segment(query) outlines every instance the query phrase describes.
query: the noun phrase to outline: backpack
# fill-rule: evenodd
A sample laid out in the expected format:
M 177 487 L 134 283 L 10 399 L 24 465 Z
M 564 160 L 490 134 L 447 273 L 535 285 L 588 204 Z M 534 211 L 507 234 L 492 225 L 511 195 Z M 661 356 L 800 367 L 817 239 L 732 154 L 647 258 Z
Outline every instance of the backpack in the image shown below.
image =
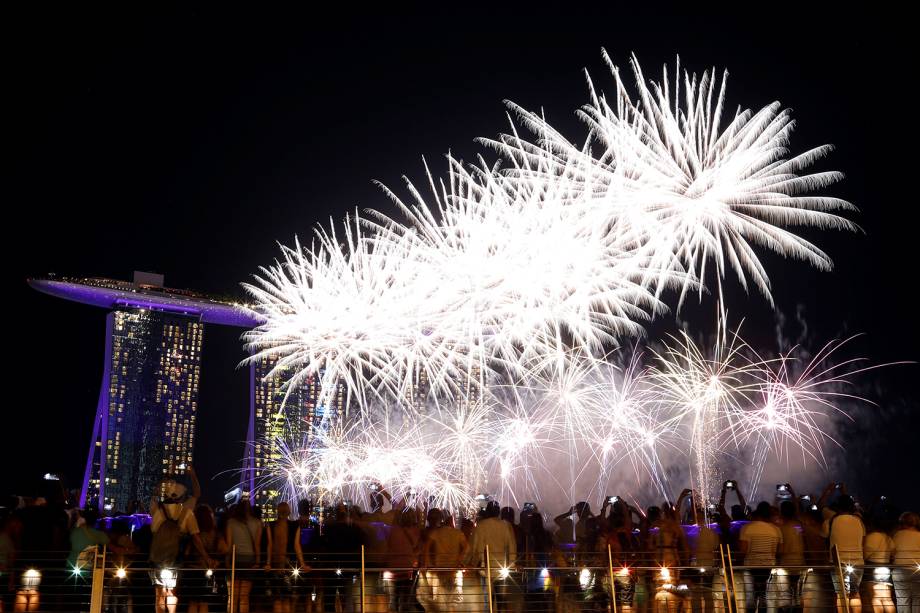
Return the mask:
M 75 565 L 75 569 L 93 569 L 97 553 L 97 545 L 90 545 L 83 549 L 78 555 Z
M 182 545 L 183 536 L 180 529 L 180 521 L 187 510 L 183 507 L 176 518 L 171 517 L 165 505 L 163 509 L 164 520 L 153 535 L 149 556 L 149 560 L 158 567 L 173 567 L 180 561 L 180 556 L 184 549 Z
M 79 553 L 75 562 L 75 568 L 80 570 L 85 569 L 93 569 L 97 554 L 98 548 L 98 544 L 92 544 L 83 548 Z M 90 541 L 93 540 L 87 527 L 83 525 L 82 529 Z

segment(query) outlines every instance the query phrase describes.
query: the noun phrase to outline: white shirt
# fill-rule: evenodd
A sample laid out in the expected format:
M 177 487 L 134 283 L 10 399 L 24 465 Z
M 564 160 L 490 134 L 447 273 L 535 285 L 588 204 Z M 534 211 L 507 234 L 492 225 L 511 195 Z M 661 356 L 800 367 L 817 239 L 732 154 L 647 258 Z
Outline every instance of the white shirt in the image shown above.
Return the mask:
M 741 530 L 738 540 L 749 543 L 744 560 L 744 564 L 752 566 L 773 566 L 776 562 L 776 553 L 779 545 L 783 543 L 783 533 L 777 525 L 761 520 L 755 520 L 745 525 Z
M 863 522 L 858 516 L 844 513 L 836 515 L 824 522 L 822 529 L 822 536 L 829 539 L 831 555 L 831 561 L 833 562 L 833 551 L 836 546 L 840 564 L 863 565 L 863 541 L 865 537 L 865 528 Z
M 472 535 L 468 558 L 479 566 L 485 567 L 485 549 L 488 545 L 489 551 L 490 564 L 494 578 L 498 578 L 498 568 L 507 567 L 516 562 L 517 555 L 516 546 L 516 541 L 511 524 L 498 518 L 487 518 L 479 522 Z
M 804 540 L 802 534 L 802 529 L 800 525 L 789 520 L 784 520 L 781 530 L 783 537 L 783 545 L 781 549 L 780 564 L 784 566 L 803 566 L 805 563 L 804 548 Z
M 901 565 L 908 565 L 920 563 L 920 531 L 909 529 L 900 529 L 895 534 L 893 539 L 895 548 L 895 556 L 894 563 Z
M 866 561 L 871 564 L 886 564 L 890 563 L 895 544 L 891 537 L 882 532 L 875 531 L 866 536 L 864 542 L 864 553 Z

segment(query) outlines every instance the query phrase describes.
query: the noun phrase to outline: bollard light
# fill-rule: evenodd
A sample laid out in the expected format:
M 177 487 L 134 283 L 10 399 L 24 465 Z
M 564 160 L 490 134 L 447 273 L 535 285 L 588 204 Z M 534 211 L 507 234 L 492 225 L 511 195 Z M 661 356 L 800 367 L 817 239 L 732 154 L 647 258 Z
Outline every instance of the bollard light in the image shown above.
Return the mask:
M 22 580 L 23 588 L 27 590 L 36 589 L 39 587 L 41 580 L 41 573 L 37 569 L 31 568 L 23 572 Z
M 583 568 L 579 574 L 579 583 L 582 589 L 586 589 L 589 585 L 591 580 L 591 572 L 587 568 Z

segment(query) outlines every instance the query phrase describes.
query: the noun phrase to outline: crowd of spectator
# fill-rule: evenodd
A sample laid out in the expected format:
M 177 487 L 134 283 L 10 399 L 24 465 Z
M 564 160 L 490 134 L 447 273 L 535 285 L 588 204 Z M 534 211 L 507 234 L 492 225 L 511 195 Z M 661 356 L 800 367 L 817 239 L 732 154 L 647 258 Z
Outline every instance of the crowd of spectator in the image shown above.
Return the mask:
M 900 512 L 885 497 L 865 506 L 850 496 L 842 484 L 831 484 L 818 496 L 798 496 L 789 484 L 778 485 L 775 499 L 749 508 L 736 481 L 725 481 L 719 502 L 708 505 L 689 488 L 675 500 L 642 509 L 617 495 L 604 498 L 595 513 L 589 502 L 579 502 L 557 517 L 545 517 L 534 503 L 525 503 L 520 512 L 485 497 L 476 516 L 456 516 L 408 498 L 395 499 L 379 485 L 369 487 L 367 510 L 345 501 L 323 509 L 304 499 L 293 509 L 285 501 L 277 505 L 270 522 L 245 499 L 217 512 L 203 502 L 193 469 L 186 478 L 171 478 L 158 485 L 145 522 L 129 518 L 100 518 L 96 510 L 67 508 L 62 500 L 45 500 L 8 509 L 0 521 L 0 611 L 85 610 L 97 554 L 105 547 L 106 611 L 153 610 L 159 613 L 223 611 L 246 613 L 253 611 L 328 613 L 358 611 L 363 601 L 366 613 L 464 612 L 494 610 L 512 613 L 535 610 L 615 610 L 627 613 L 730 612 L 742 607 L 750 611 L 804 612 L 837 607 L 837 612 L 919 613 L 920 609 L 920 519 L 914 512 Z

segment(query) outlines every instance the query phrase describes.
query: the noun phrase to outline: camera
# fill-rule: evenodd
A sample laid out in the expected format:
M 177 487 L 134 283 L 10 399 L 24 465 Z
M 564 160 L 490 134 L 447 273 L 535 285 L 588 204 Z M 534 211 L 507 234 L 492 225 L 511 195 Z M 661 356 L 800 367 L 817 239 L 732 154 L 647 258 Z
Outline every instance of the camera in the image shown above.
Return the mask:
M 378 483 L 373 483 L 369 485 L 370 489 L 370 490 L 375 492 L 380 490 Z
M 614 504 L 618 502 L 620 500 L 619 496 L 609 496 L 607 500 L 609 504 Z
M 523 505 L 523 511 L 532 512 L 536 510 L 536 504 L 532 502 L 525 502 Z
M 725 482 L 725 488 L 728 489 L 734 489 L 736 485 L 734 481 L 730 480 L 729 480 Z

